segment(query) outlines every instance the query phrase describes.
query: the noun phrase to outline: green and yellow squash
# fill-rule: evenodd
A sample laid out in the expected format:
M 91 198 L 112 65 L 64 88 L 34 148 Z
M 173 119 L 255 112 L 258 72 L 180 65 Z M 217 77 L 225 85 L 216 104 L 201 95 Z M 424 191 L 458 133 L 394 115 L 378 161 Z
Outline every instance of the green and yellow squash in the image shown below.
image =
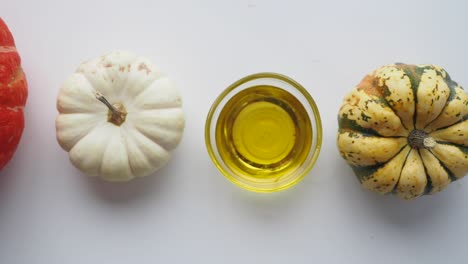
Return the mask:
M 453 81 L 445 70 L 435 65 L 417 65 L 393 64 L 381 67 L 365 77 L 344 99 L 339 112 L 339 127 L 337 143 L 341 155 L 351 167 L 365 188 L 382 194 L 393 193 L 404 199 L 413 199 L 422 195 L 436 193 L 446 188 L 450 183 L 463 177 L 468 171 L 468 97 L 463 88 Z

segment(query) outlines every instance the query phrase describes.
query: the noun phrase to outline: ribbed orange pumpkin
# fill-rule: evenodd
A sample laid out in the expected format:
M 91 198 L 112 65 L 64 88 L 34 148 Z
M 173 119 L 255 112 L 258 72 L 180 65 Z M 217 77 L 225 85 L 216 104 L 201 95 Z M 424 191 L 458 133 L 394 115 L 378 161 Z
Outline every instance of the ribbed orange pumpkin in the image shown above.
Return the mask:
M 27 82 L 23 71 L 20 65 L 20 58 L 17 52 L 12 35 L 4 21 L 0 17 L 0 171 L 12 157 L 20 140 L 24 127 L 24 120 L 23 109 L 25 105 L 27 97 Z

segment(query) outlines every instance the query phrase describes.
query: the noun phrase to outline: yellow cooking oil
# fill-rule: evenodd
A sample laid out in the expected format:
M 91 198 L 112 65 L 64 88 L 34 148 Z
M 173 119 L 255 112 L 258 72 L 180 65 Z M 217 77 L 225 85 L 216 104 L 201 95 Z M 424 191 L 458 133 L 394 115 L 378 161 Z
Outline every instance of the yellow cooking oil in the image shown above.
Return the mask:
M 221 111 L 215 129 L 216 141 L 220 155 L 227 167 L 238 174 L 255 181 L 266 182 L 278 182 L 283 176 L 288 175 L 302 165 L 307 158 L 311 145 L 313 132 L 310 120 L 306 110 L 297 98 L 285 90 L 274 86 L 261 85 L 245 89 L 233 96 L 226 104 Z

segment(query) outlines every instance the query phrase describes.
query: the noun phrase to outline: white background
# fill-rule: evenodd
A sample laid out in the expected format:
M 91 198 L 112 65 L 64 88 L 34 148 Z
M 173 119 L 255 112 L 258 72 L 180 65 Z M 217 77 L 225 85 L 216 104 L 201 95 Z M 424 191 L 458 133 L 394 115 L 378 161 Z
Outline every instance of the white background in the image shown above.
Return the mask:
M 178 2 L 174 1 L 40 1 L 0 0 L 0 14 L 14 33 L 29 83 L 29 95 L 26 112 L 26 129 L 15 157 L 0 174 L 0 264 L 170 263 L 468 263 L 468 179 L 453 183 L 445 192 L 406 203 L 390 196 L 380 196 L 363 190 L 350 169 L 339 156 L 335 142 L 337 127 L 336 115 L 343 96 L 368 72 L 381 65 L 395 62 L 440 64 L 460 83 L 468 87 L 468 3 L 463 1 L 263 1 L 259 0 Z M 81 61 L 101 55 L 113 49 L 129 50 L 148 57 L 176 81 L 183 95 L 187 121 L 183 140 L 168 166 L 150 177 L 125 184 L 107 184 L 84 176 L 73 167 L 55 140 L 56 96 L 63 80 L 74 71 Z M 204 122 L 211 103 L 224 88 L 242 76 L 261 71 L 273 71 L 288 75 L 304 85 L 315 99 L 320 110 L 324 129 L 323 148 L 317 164 L 308 176 L 294 188 L 280 193 L 264 195 L 247 192 L 234 186 L 217 171 L 208 156 L 204 142 Z

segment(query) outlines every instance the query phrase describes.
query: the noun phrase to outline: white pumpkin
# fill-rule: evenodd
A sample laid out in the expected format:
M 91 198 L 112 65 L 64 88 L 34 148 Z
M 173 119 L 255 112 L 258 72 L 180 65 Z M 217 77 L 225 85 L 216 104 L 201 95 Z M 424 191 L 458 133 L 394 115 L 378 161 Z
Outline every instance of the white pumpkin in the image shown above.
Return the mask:
M 63 149 L 68 152 L 72 164 L 84 173 L 91 176 L 98 176 L 107 181 L 127 181 L 137 177 L 149 175 L 167 163 L 171 155 L 171 151 L 178 145 L 182 137 L 185 121 L 181 97 L 175 87 L 173 82 L 164 75 L 146 58 L 136 56 L 128 52 L 116 51 L 95 59 L 82 63 L 75 72 L 64 83 L 59 93 L 57 101 L 57 107 L 59 114 L 56 120 L 57 141 Z

